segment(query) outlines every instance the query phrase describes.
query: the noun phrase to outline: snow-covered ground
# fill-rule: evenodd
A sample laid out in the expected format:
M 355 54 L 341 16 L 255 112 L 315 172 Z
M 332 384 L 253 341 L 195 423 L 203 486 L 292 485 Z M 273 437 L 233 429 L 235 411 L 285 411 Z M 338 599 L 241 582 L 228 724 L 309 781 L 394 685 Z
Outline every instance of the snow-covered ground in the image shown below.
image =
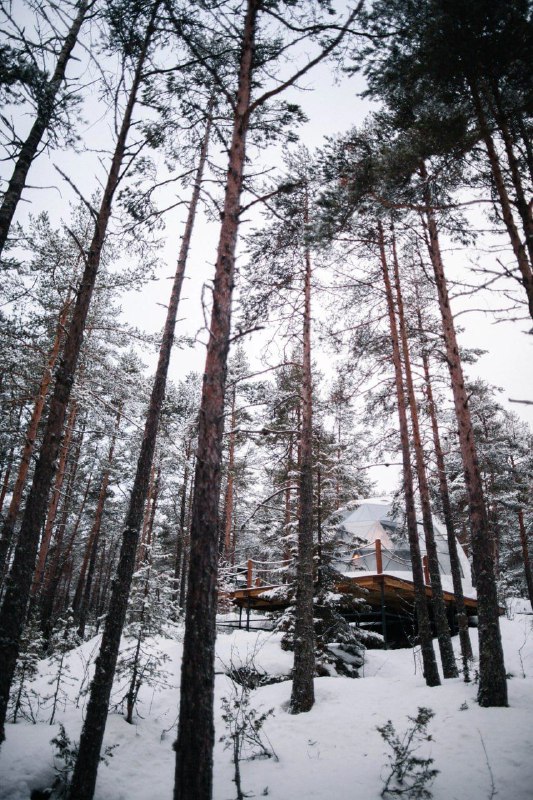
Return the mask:
M 509 682 L 509 709 L 482 709 L 475 703 L 476 685 L 458 679 L 445 681 L 441 687 L 427 689 L 421 675 L 419 659 L 410 650 L 368 651 L 360 680 L 332 677 L 316 679 L 316 703 L 310 713 L 294 716 L 286 712 L 292 684 L 285 681 L 256 689 L 252 694 L 253 705 L 260 710 L 275 709 L 263 727 L 279 759 L 258 759 L 241 763 L 243 791 L 250 796 L 267 796 L 275 800 L 380 800 L 388 748 L 376 729 L 390 718 L 401 733 L 421 705 L 436 712 L 428 727 L 433 739 L 424 755 L 430 754 L 439 773 L 432 787 L 434 800 L 531 800 L 533 796 L 533 616 L 514 612 L 513 619 L 502 618 L 501 623 Z M 181 644 L 176 640 L 160 639 L 157 644 L 169 657 L 166 689 L 143 688 L 136 724 L 130 726 L 118 712 L 109 716 L 104 744 L 117 745 L 107 766 L 100 767 L 96 793 L 97 800 L 161 800 L 172 797 L 174 758 L 172 747 L 176 725 Z M 49 786 L 53 779 L 53 749 L 50 743 L 61 721 L 72 739 L 78 738 L 86 696 L 76 702 L 88 658 L 98 642 L 93 639 L 70 654 L 71 683 L 68 699 L 52 727 L 46 721 L 50 711 L 40 710 L 40 723 L 9 725 L 0 756 L 0 799 L 5 800 L 27 800 L 33 788 Z M 231 691 L 223 666 L 255 650 L 255 664 L 274 676 L 287 674 L 292 664 L 292 654 L 281 651 L 278 634 L 236 631 L 219 635 L 217 642 L 216 717 L 217 742 L 215 751 L 214 800 L 231 800 L 236 797 L 230 751 L 219 740 L 225 730 L 221 715 L 221 698 Z M 48 661 L 41 662 L 42 673 L 34 688 L 50 695 Z M 477 632 L 471 631 L 475 646 Z

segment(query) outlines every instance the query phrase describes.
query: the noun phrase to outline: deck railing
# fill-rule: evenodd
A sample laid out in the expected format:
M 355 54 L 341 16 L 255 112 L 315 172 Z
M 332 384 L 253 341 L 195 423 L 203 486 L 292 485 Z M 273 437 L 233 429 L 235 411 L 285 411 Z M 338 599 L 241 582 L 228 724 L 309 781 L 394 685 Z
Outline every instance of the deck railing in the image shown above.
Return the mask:
M 220 568 L 220 584 L 232 585 L 235 589 L 251 589 L 261 587 L 275 587 L 288 582 L 293 573 L 294 559 L 286 559 L 274 561 L 266 561 L 254 559 L 248 559 L 237 564 Z M 358 548 L 357 552 L 349 559 L 334 561 L 348 572 L 355 572 L 366 570 L 380 575 L 387 571 L 412 571 L 412 566 L 410 558 L 403 558 L 398 551 L 394 551 L 384 546 L 378 537 L 373 544 Z M 422 559 L 425 585 L 431 585 L 427 558 L 425 554 Z
M 235 588 L 250 589 L 257 587 L 270 587 L 279 585 L 287 582 L 287 577 L 294 562 L 293 558 L 274 561 L 265 561 L 254 559 L 247 560 L 228 567 L 222 567 L 220 571 L 221 583 L 233 584 Z

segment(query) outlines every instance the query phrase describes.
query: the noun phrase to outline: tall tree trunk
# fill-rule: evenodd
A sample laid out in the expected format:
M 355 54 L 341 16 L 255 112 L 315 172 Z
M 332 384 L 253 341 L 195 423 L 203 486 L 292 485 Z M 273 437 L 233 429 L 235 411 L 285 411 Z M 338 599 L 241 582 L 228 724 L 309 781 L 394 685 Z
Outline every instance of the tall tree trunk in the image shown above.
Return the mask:
M 55 533 L 53 544 L 49 549 L 46 561 L 49 567 L 47 571 L 48 573 L 51 567 L 51 563 L 55 562 L 56 554 L 61 550 L 62 544 L 71 508 L 73 498 L 73 494 L 83 441 L 85 429 L 85 423 L 84 421 L 74 447 L 70 465 L 69 473 L 63 500 L 61 517 Z M 39 603 L 42 609 L 42 603 L 43 591 L 47 577 L 43 567 L 43 573 L 39 581 L 38 587 L 35 594 L 39 596 Z
M 524 565 L 524 570 L 528 594 L 532 606 L 533 608 L 533 578 L 529 554 L 528 539 L 524 519 L 523 509 L 519 509 L 517 513 L 519 528 L 520 539 Z
M 78 412 L 78 402 L 73 401 L 67 422 L 56 473 L 43 534 L 40 545 L 31 590 L 31 596 L 35 597 L 40 589 L 44 573 L 46 561 L 61 497 L 66 470 L 74 428 Z
M 184 609 L 186 604 L 188 581 L 188 571 L 190 556 L 190 533 L 192 521 L 192 506 L 194 491 L 194 483 L 191 482 L 189 494 L 187 518 L 183 547 L 183 552 L 180 582 L 179 604 L 180 608 Z M 195 454 L 193 460 L 192 471 L 195 471 Z
M 150 520 L 152 501 L 156 479 L 156 474 L 155 459 L 153 459 L 150 474 L 144 512 L 143 520 L 141 530 L 140 541 L 137 550 L 135 566 L 135 570 L 139 569 L 140 565 L 146 560 L 146 543 Z
M 78 634 L 82 639 L 85 634 L 85 628 L 91 593 L 92 585 L 96 562 L 101 528 L 109 486 L 111 469 L 113 462 L 116 443 L 122 417 L 122 404 L 120 404 L 118 410 L 107 458 L 107 462 L 100 487 L 95 514 L 74 596 L 72 606 L 78 617 Z
M 13 465 L 15 449 L 12 445 L 7 456 L 3 461 L 2 469 L 5 463 L 5 469 L 2 480 L 2 487 L 0 491 L 0 514 L 2 514 L 6 495 L 9 487 L 11 473 Z M 5 562 L 5 555 L 0 562 L 3 566 Z M 9 549 L 9 545 L 8 545 L 5 552 Z M 0 539 L 0 547 L 2 546 Z
M 25 186 L 29 170 L 37 154 L 43 136 L 50 124 L 53 116 L 56 97 L 65 78 L 66 68 L 77 40 L 80 29 L 90 7 L 95 0 L 81 0 L 78 5 L 78 12 L 69 30 L 62 47 L 52 76 L 46 86 L 44 99 L 39 100 L 36 118 L 26 140 L 22 145 L 17 158 L 14 169 L 0 208 L 0 258 L 4 248 L 15 212 Z
M 198 442 L 190 541 L 190 555 L 180 696 L 180 710 L 176 746 L 176 760 L 174 800 L 210 800 L 212 793 L 212 759 L 214 740 L 213 707 L 214 677 L 214 647 L 216 631 L 219 501 L 225 389 L 231 318 L 231 303 L 234 281 L 235 252 L 239 219 L 253 68 L 254 43 L 259 0 L 247 0 L 227 177 L 221 227 L 216 261 L 212 311 L 200 410 Z
M 178 604 L 180 608 L 185 608 L 187 600 L 187 580 L 189 569 L 189 562 L 191 547 L 190 548 L 191 536 L 192 512 L 192 501 L 194 493 L 194 481 L 191 481 L 189 492 L 189 497 L 187 505 L 187 520 L 185 526 L 185 534 L 183 540 L 183 555 L 181 564 L 180 589 Z M 193 453 L 191 472 L 194 473 L 196 468 L 196 454 Z
M 92 475 L 87 482 L 84 493 L 70 537 L 64 550 L 62 550 L 62 539 L 58 539 L 55 545 L 53 557 L 46 572 L 41 593 L 41 625 L 45 638 L 49 638 L 57 591 L 64 571 L 71 556 L 74 543 L 76 539 L 92 484 Z
M 118 538 L 111 538 L 108 543 L 107 554 L 105 552 L 105 541 L 103 546 L 101 573 L 103 574 L 102 581 L 102 585 L 98 605 L 95 604 L 96 612 L 96 617 L 101 617 L 108 606 L 108 600 L 109 588 L 111 584 L 111 578 L 112 572 L 120 542 Z
M 429 362 L 423 330 L 420 308 L 417 308 L 419 334 L 422 340 L 422 356 L 427 404 L 431 424 L 439 485 L 439 491 L 446 530 L 457 614 L 464 675 L 467 681 L 469 674 L 469 662 L 473 656 L 468 627 L 468 619 L 465 606 L 461 575 L 461 568 L 458 555 L 457 542 L 454 526 L 443 452 L 440 437 L 429 367 Z
M 37 394 L 26 432 L 19 466 L 8 511 L 3 523 L 0 541 L 0 570 L 4 571 L 17 517 L 20 509 L 24 489 L 39 425 L 52 376 L 59 352 L 70 305 L 70 299 L 67 299 L 60 313 L 54 340 Z
M 521 506 L 517 511 L 518 526 L 524 566 L 524 571 L 528 595 L 533 608 L 533 577 L 529 552 L 529 546 L 527 533 L 524 518 L 523 508 Z M 519 483 L 518 477 L 513 456 L 510 457 L 513 476 L 516 483 Z M 519 492 L 519 502 L 525 502 L 526 498 Z
M 378 231 L 380 258 L 387 304 L 390 330 L 398 407 L 403 468 L 403 486 L 405 501 L 408 536 L 412 566 L 415 605 L 425 680 L 428 686 L 441 685 L 433 646 L 418 535 L 414 497 L 412 466 L 410 461 L 407 407 L 403 381 L 400 348 L 392 290 L 386 256 L 384 234 L 381 222 L 378 222 Z
M 511 244 L 521 276 L 521 281 L 526 293 L 529 311 L 533 319 L 533 272 L 527 257 L 527 252 L 520 238 L 513 216 L 511 203 L 508 195 L 498 156 L 490 130 L 478 88 L 474 80 L 470 80 L 470 89 L 482 137 L 487 151 L 488 157 L 502 212 L 504 223 L 508 232 Z
M 284 551 L 283 558 L 288 561 L 292 558 L 291 537 L 292 507 L 292 501 L 291 478 L 294 465 L 293 463 L 294 445 L 293 434 L 290 432 L 287 454 L 286 487 L 284 493 Z
M 79 752 L 73 775 L 70 793 L 71 800 L 89 800 L 93 797 L 102 742 L 107 718 L 109 701 L 134 569 L 140 528 L 142 524 L 144 506 L 147 494 L 160 416 L 165 394 L 167 376 L 175 329 L 180 296 L 195 218 L 200 194 L 201 184 L 207 153 L 211 123 L 211 108 L 210 104 L 204 138 L 202 144 L 189 210 L 181 245 L 159 353 L 159 357 L 145 423 L 143 438 L 123 532 L 117 574 L 113 586 L 100 649 L 96 662 L 85 721 L 80 739 Z
M 179 589 L 183 566 L 183 561 L 185 546 L 187 497 L 189 485 L 189 460 L 191 456 L 191 447 L 192 443 L 189 441 L 186 446 L 184 471 L 182 484 L 180 492 L 180 500 L 179 525 L 176 540 L 175 560 L 174 569 L 174 586 L 173 599 L 179 603 Z
M 236 422 L 235 404 L 236 402 L 236 389 L 234 384 L 232 394 L 231 420 L 230 425 L 227 475 L 227 479 L 224 508 L 224 556 L 227 562 L 231 559 L 232 543 L 233 511 L 234 507 L 234 480 L 235 458 L 235 434 L 234 430 Z
M 319 587 L 321 583 L 322 561 L 322 547 L 323 543 L 322 530 L 322 475 L 320 466 L 317 467 L 317 490 L 316 494 L 317 500 L 316 506 L 317 518 L 317 560 L 318 564 L 317 575 L 317 580 Z
M 313 565 L 313 472 L 312 455 L 313 433 L 312 404 L 311 333 L 311 263 L 309 247 L 305 244 L 305 271 L 304 296 L 302 374 L 301 396 L 302 420 L 300 435 L 300 510 L 298 522 L 298 554 L 296 576 L 296 589 L 293 680 L 289 711 L 294 714 L 310 711 L 314 703 L 315 642 L 313 606 L 314 572 Z M 306 191 L 304 214 L 304 224 L 306 231 L 309 223 L 308 202 Z
M 75 377 L 88 312 L 96 280 L 102 250 L 110 217 L 113 198 L 120 179 L 120 172 L 126 149 L 126 142 L 132 119 L 132 114 L 141 80 L 142 71 L 154 25 L 152 21 L 136 65 L 134 77 L 97 218 L 89 250 L 85 257 L 85 265 L 57 375 L 41 447 L 23 517 L 16 550 L 0 615 L 0 743 L 5 739 L 4 726 L 10 687 L 17 659 L 36 556 L 40 530 L 44 521 L 48 496 L 53 477 L 65 415 Z
M 145 559 L 152 561 L 151 548 L 153 547 L 154 539 L 154 525 L 157 508 L 161 483 L 161 467 L 159 464 L 156 476 L 155 483 L 151 505 L 151 510 L 148 524 L 148 528 L 146 538 L 146 550 Z
M 439 242 L 438 230 L 432 206 L 432 199 L 425 165 L 421 166 L 421 176 L 424 182 L 424 201 L 428 210 L 425 216 L 425 224 L 428 235 L 427 245 L 434 273 L 443 327 L 443 334 L 458 426 L 465 483 L 469 506 L 472 552 L 478 598 L 480 673 L 478 700 L 481 706 L 507 706 L 507 692 L 506 675 L 499 623 L 499 609 L 491 550 L 491 545 L 480 471 L 467 395 L 451 309 Z
M 422 515 L 432 592 L 432 602 L 433 614 L 441 658 L 444 678 L 455 678 L 458 674 L 444 601 L 437 550 L 433 525 L 428 482 L 413 379 L 404 308 L 395 238 L 393 232 L 392 243 L 393 263 L 399 333 L 403 355 L 405 382 L 412 426 L 413 444 L 419 487 Z

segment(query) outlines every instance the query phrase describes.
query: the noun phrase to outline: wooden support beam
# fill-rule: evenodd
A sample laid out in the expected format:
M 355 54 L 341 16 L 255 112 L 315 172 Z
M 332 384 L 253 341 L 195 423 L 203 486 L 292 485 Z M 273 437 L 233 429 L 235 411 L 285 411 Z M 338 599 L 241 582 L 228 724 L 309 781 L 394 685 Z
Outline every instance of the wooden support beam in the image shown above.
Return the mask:
M 249 590 L 252 586 L 253 568 L 253 561 L 254 560 L 250 559 L 247 562 L 247 587 Z
M 376 570 L 377 574 L 382 574 L 383 570 L 382 555 L 381 541 L 378 537 L 375 541 L 376 565 Z
M 385 590 L 384 581 L 385 580 L 381 579 L 380 593 L 381 607 L 382 635 L 383 635 L 384 645 L 385 649 L 388 649 L 387 621 L 387 614 L 385 600 Z M 381 547 L 379 550 L 380 558 L 381 561 Z M 376 545 L 379 541 L 380 546 L 381 544 L 380 540 L 376 540 Z M 376 556 L 378 551 L 376 547 Z
M 428 562 L 428 556 L 424 555 L 422 559 L 423 565 L 424 577 L 424 581 L 427 586 L 431 585 L 429 569 Z

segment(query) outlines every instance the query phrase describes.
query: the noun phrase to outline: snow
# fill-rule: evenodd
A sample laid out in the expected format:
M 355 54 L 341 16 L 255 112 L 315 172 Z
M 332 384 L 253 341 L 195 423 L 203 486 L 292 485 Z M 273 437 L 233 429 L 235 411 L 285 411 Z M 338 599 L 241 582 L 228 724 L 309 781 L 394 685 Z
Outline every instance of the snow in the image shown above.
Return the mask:
M 446 680 L 441 687 L 427 688 L 421 674 L 420 658 L 409 649 L 367 651 L 360 680 L 327 676 L 315 680 L 316 704 L 309 713 L 295 716 L 286 713 L 292 685 L 289 680 L 255 689 L 251 701 L 259 710 L 275 709 L 264 729 L 279 759 L 258 759 L 241 763 L 243 790 L 251 796 L 267 796 L 273 800 L 304 798 L 308 800 L 379 800 L 388 749 L 376 729 L 390 718 L 398 731 L 403 731 L 420 705 L 433 709 L 435 716 L 428 725 L 433 741 L 427 746 L 439 773 L 432 787 L 434 800 L 484 800 L 494 796 L 502 800 L 530 800 L 533 794 L 533 764 L 530 756 L 533 743 L 533 636 L 531 615 L 521 613 L 522 605 L 515 600 L 510 614 L 500 620 L 509 680 L 509 708 L 480 708 L 475 701 L 477 685 L 457 679 Z M 147 800 L 172 796 L 174 757 L 172 746 L 177 718 L 179 667 L 182 649 L 179 634 L 170 639 L 158 638 L 155 644 L 170 656 L 168 681 L 171 687 L 143 688 L 136 725 L 128 725 L 119 713 L 109 714 L 104 745 L 118 744 L 108 765 L 100 767 L 95 800 Z M 223 673 L 225 664 L 243 662 L 253 653 L 256 667 L 276 676 L 286 676 L 292 665 L 292 654 L 281 650 L 279 633 L 236 631 L 218 634 L 215 703 L 217 740 L 214 761 L 214 800 L 230 800 L 236 796 L 230 752 L 219 740 L 224 732 L 220 709 L 222 697 L 230 692 L 230 681 Z M 5 800 L 28 800 L 32 788 L 49 786 L 53 779 L 53 752 L 50 741 L 59 728 L 47 724 L 47 710 L 41 707 L 39 724 L 22 723 L 7 726 L 7 738 L 0 753 L 0 799 Z M 94 638 L 69 655 L 71 686 L 67 687 L 70 700 L 57 714 L 72 739 L 78 738 L 86 696 L 75 705 L 87 662 L 98 641 Z M 44 692 L 50 678 L 51 663 L 44 661 L 34 688 Z M 476 648 L 476 630 L 470 631 Z

